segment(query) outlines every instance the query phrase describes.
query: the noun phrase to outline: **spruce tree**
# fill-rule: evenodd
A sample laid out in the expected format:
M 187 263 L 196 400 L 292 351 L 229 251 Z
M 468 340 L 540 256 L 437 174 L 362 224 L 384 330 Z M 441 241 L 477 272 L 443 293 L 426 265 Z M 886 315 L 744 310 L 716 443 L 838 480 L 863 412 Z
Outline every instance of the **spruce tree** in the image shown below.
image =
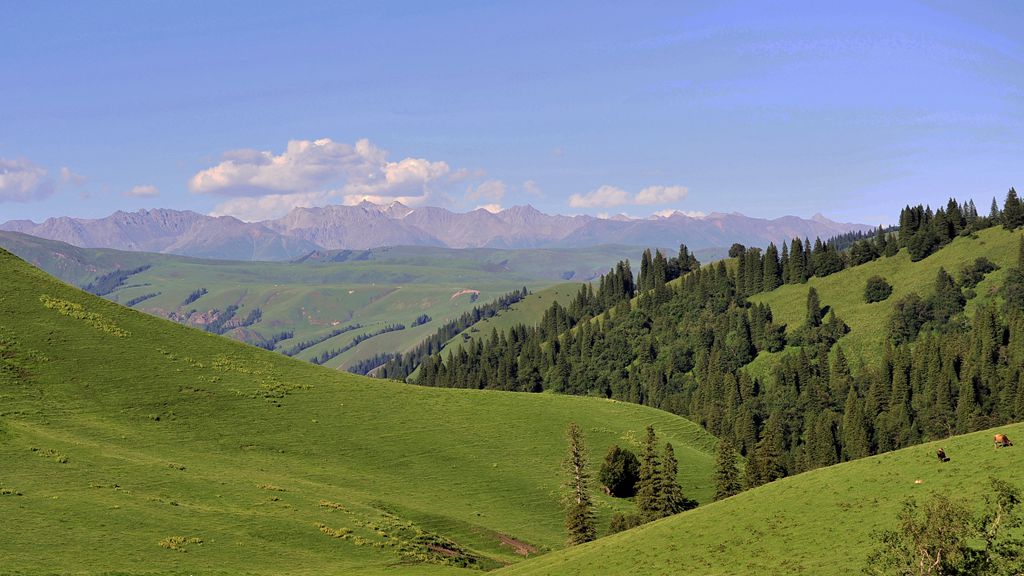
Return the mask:
M 716 453 L 716 490 L 714 498 L 717 501 L 738 494 L 742 489 L 739 469 L 737 465 L 737 455 L 735 449 L 729 441 L 723 439 L 719 442 Z
M 755 486 L 774 481 L 788 475 L 786 459 L 787 450 L 785 429 L 782 414 L 777 411 L 770 415 L 765 427 L 764 435 L 759 442 L 755 451 L 757 467 L 752 475 L 748 475 L 748 486 Z
M 766 251 L 764 256 L 762 289 L 767 292 L 773 290 L 782 284 L 781 271 L 781 266 L 779 260 L 778 250 L 774 243 L 770 243 Z
M 870 456 L 871 450 L 869 423 L 863 408 L 863 403 L 852 387 L 847 395 L 842 423 L 842 460 L 847 461 Z
M 599 480 L 610 495 L 623 498 L 634 495 L 636 491 L 636 485 L 639 475 L 640 463 L 634 453 L 617 445 L 613 445 L 606 455 L 599 473 Z
M 657 438 L 653 426 L 647 426 L 647 433 L 644 443 L 639 476 L 635 500 L 639 515 L 648 521 L 664 516 L 662 506 L 662 478 L 661 467 L 657 451 Z
M 596 528 L 593 507 L 589 492 L 589 473 L 587 469 L 587 454 L 582 434 L 578 426 L 573 422 L 568 426 L 567 435 L 569 446 L 569 451 L 565 464 L 568 473 L 567 486 L 569 492 L 566 498 L 566 517 L 565 521 L 568 534 L 567 545 L 575 545 L 591 541 L 596 538 Z
M 697 506 L 697 502 L 685 497 L 678 482 L 678 462 L 674 454 L 674 450 L 671 444 L 666 442 L 661 470 L 662 479 L 661 508 L 662 515 L 667 516 L 691 509 Z
M 815 288 L 811 287 L 808 291 L 807 300 L 807 311 L 805 325 L 809 328 L 815 328 L 821 325 L 822 316 L 820 302 L 818 294 Z
M 1024 224 L 1024 206 L 1018 196 L 1015 189 L 1011 187 L 1008 192 L 1004 205 L 1002 216 L 1002 224 L 1005 229 L 1009 230 L 1013 230 Z

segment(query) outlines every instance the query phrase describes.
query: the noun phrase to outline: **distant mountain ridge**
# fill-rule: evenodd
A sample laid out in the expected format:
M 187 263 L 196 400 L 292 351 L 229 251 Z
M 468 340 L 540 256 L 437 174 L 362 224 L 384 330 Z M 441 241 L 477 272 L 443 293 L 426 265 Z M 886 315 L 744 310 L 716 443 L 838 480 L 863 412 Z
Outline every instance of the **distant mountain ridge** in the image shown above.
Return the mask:
M 108 248 L 237 260 L 294 260 L 315 250 L 364 249 L 401 245 L 461 248 L 570 248 L 612 244 L 662 247 L 670 249 L 684 243 L 694 250 L 727 247 L 735 242 L 757 246 L 783 242 L 794 237 L 827 238 L 848 232 L 870 230 L 870 225 L 834 222 L 817 213 L 811 220 L 790 216 L 773 219 L 753 218 L 736 213 L 691 217 L 680 212 L 647 218 L 548 215 L 528 205 L 515 206 L 494 213 L 480 208 L 463 214 L 438 207 L 411 208 L 395 201 L 387 206 L 364 202 L 354 206 L 334 205 L 295 209 L 281 218 L 249 223 L 230 216 L 209 216 L 186 210 L 156 209 L 127 212 L 119 211 L 100 219 L 57 217 L 38 223 L 27 220 L 13 220 L 0 224 L 0 230 L 20 232 L 87 248 Z

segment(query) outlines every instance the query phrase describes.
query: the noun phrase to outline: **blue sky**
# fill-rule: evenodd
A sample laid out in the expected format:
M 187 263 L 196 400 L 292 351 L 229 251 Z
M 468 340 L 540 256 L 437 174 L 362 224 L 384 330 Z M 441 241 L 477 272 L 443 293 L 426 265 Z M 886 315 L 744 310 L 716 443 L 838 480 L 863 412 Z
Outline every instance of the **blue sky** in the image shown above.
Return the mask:
M 973 197 L 984 209 L 1011 186 L 1021 187 L 1024 168 L 1024 2 L 757 3 L 431 2 L 390 3 L 38 2 L 7 3 L 0 33 L 0 220 L 68 215 L 98 218 L 119 209 L 167 207 L 255 219 L 279 215 L 291 206 L 393 199 L 461 210 L 530 203 L 546 212 L 647 215 L 664 210 L 737 212 L 764 217 L 820 213 L 843 221 L 891 222 L 904 204 Z

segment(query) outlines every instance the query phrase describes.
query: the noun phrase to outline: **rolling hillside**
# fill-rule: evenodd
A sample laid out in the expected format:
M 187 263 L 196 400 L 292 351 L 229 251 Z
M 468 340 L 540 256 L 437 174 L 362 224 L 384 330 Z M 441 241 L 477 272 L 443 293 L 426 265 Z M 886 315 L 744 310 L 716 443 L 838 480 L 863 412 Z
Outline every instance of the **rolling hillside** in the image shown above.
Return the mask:
M 146 268 L 103 296 L 152 314 L 202 328 L 224 315 L 230 306 L 238 309 L 224 329 L 227 336 L 251 343 L 286 350 L 301 342 L 327 336 L 338 328 L 359 325 L 358 329 L 341 334 L 299 352 L 296 357 L 306 360 L 349 344 L 355 336 L 372 333 L 388 325 L 401 324 L 406 329 L 370 338 L 325 364 L 338 369 L 385 352 L 403 352 L 415 346 L 445 322 L 522 286 L 537 291 L 568 278 L 588 279 L 606 270 L 618 259 L 633 257 L 641 250 L 625 246 L 607 246 L 569 250 L 507 250 L 485 249 L 456 250 L 430 247 L 395 247 L 361 251 L 314 252 L 298 262 L 245 262 L 191 258 L 161 254 L 83 248 L 14 232 L 0 232 L 0 246 L 67 282 L 83 286 L 112 271 Z M 251 326 L 236 326 L 258 308 L 262 317 Z M 424 313 L 433 321 L 415 327 L 411 324 Z M 193 301 L 189 295 L 200 288 L 208 292 Z M 286 332 L 293 334 L 290 338 L 280 338 Z
M 776 322 L 786 324 L 790 333 L 802 324 L 806 314 L 806 297 L 810 287 L 817 289 L 822 304 L 831 306 L 839 317 L 849 325 L 851 332 L 839 340 L 839 344 L 853 364 L 875 365 L 880 357 L 879 352 L 886 335 L 888 318 L 894 302 L 914 291 L 924 298 L 934 292 L 934 281 L 940 267 L 959 279 L 961 268 L 984 256 L 1002 268 L 985 276 L 975 290 L 976 296 L 968 301 L 967 310 L 969 316 L 975 307 L 998 297 L 997 293 L 1004 280 L 1007 269 L 1016 265 L 1021 233 L 1007 231 L 1000 227 L 983 229 L 974 237 L 959 237 L 945 247 L 919 262 L 912 262 L 906 250 L 902 250 L 895 256 L 883 258 L 822 278 L 813 277 L 803 285 L 784 285 L 771 292 L 758 294 L 750 298 L 751 302 L 769 304 Z M 869 304 L 865 302 L 864 289 L 868 278 L 877 275 L 884 277 L 893 287 L 892 295 L 884 301 Z M 748 368 L 754 375 L 765 376 L 779 354 L 787 354 L 790 349 L 776 354 L 762 353 Z
M 875 530 L 896 528 L 896 516 L 907 497 L 923 497 L 933 491 L 964 498 L 981 507 L 991 475 L 1023 487 L 1019 472 L 1024 466 L 1024 451 L 1020 446 L 993 451 L 992 429 L 922 445 L 806 473 L 778 481 L 706 506 L 584 545 L 546 555 L 497 572 L 503 575 L 548 575 L 627 574 L 633 576 L 672 574 L 728 575 L 755 574 L 813 574 L 822 576 L 861 573 L 867 555 L 874 545 L 871 534 Z M 1024 423 L 997 428 L 1011 437 L 1024 436 Z M 943 447 L 952 460 L 944 464 L 934 457 L 938 447 Z
M 462 345 L 474 339 L 478 340 L 489 337 L 493 330 L 506 331 L 517 325 L 532 325 L 537 323 L 553 303 L 557 302 L 563 305 L 567 305 L 577 293 L 581 285 L 577 283 L 562 283 L 537 291 L 494 317 L 483 320 L 449 341 L 449 346 L 453 344 Z
M 577 420 L 584 432 L 595 464 L 611 443 L 636 443 L 649 423 L 676 446 L 685 493 L 706 503 L 711 493 L 712 438 L 689 421 L 645 407 L 600 399 L 431 389 L 340 374 L 145 315 L 64 285 L 6 252 L 0 251 L 0 509 L 3 556 L 0 573 L 161 574 L 216 574 L 459 573 L 455 564 L 492 568 L 561 547 L 564 538 L 559 500 L 566 423 Z M 631 504 L 598 496 L 599 523 Z

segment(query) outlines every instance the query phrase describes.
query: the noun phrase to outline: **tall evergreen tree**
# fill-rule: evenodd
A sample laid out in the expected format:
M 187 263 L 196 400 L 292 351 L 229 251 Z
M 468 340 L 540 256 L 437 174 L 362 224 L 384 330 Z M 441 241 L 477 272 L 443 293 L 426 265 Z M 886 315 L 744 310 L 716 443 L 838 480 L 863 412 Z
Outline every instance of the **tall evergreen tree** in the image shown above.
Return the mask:
M 871 455 L 871 448 L 869 422 L 865 415 L 862 402 L 852 387 L 847 394 L 842 423 L 842 459 L 846 461 L 865 457 Z
M 716 490 L 714 498 L 717 501 L 737 494 L 742 491 L 742 484 L 740 480 L 740 473 L 737 463 L 737 454 L 735 449 L 729 441 L 723 439 L 719 443 L 716 452 Z
M 808 328 L 815 328 L 821 325 L 822 315 L 820 302 L 818 294 L 815 288 L 811 287 L 808 291 L 806 308 L 807 306 L 807 310 L 805 324 Z
M 567 486 L 569 493 L 566 499 L 566 517 L 565 522 L 568 535 L 568 545 L 575 545 L 591 541 L 596 538 L 596 527 L 592 501 L 589 492 L 589 483 L 590 477 L 587 468 L 587 453 L 582 434 L 576 423 L 572 421 L 567 430 L 567 435 L 569 446 L 569 450 L 565 465 L 568 473 Z
M 747 482 L 749 487 L 761 485 L 784 477 L 788 475 L 786 460 L 787 446 L 785 429 L 782 412 L 774 411 L 769 417 L 765 427 L 765 433 L 755 449 L 755 463 L 750 464 L 747 476 Z
M 696 507 L 696 502 L 685 497 L 678 482 L 678 462 L 674 454 L 674 450 L 671 443 L 666 443 L 661 467 L 662 485 L 660 500 L 661 514 L 666 516 L 678 513 Z
M 1002 226 L 1008 230 L 1013 230 L 1024 224 L 1024 205 L 1019 198 L 1015 189 L 1011 187 L 1008 192 L 1004 205 L 1002 215 Z
M 767 292 L 773 290 L 782 284 L 781 269 L 779 258 L 778 249 L 774 243 L 770 243 L 765 252 L 763 270 L 763 282 L 762 289 Z
M 648 426 L 641 457 L 640 471 L 635 500 L 639 515 L 648 520 L 656 519 L 664 516 L 663 503 L 661 496 L 662 490 L 662 478 L 661 465 L 657 451 L 657 438 L 653 426 Z

